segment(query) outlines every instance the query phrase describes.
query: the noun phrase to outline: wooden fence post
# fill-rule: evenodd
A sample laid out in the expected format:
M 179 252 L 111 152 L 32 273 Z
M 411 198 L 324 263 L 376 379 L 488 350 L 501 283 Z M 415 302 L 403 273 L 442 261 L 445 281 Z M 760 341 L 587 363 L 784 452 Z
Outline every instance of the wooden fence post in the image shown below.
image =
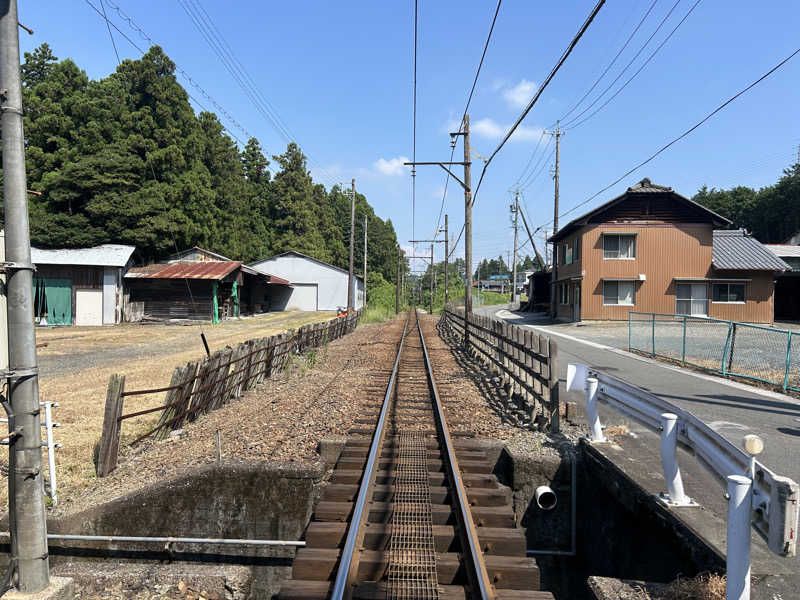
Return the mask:
M 108 386 L 102 433 L 99 448 L 96 472 L 98 477 L 104 477 L 111 473 L 117 466 L 121 429 L 120 419 L 123 408 L 123 398 L 125 379 L 125 375 L 112 374 Z

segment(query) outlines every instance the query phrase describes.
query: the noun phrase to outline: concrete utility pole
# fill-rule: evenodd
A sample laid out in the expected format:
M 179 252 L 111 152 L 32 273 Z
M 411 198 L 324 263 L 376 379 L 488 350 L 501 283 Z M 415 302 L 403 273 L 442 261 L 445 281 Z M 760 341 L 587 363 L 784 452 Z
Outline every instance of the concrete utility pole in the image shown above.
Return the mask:
M 511 210 L 514 215 L 514 239 L 513 252 L 512 285 L 512 303 L 518 302 L 517 287 L 517 266 L 518 258 L 517 254 L 518 234 L 519 199 L 519 191 L 517 190 L 515 194 L 515 201 L 511 208 Z
M 434 251 L 434 245 L 432 242 L 430 248 L 431 252 L 431 256 L 430 261 L 431 266 L 430 271 L 430 314 L 433 315 L 434 313 L 434 280 L 435 276 Z
M 553 131 L 544 131 L 550 135 L 554 135 L 556 140 L 554 183 L 555 181 L 554 196 L 554 202 L 553 235 L 557 234 L 558 228 L 559 204 L 560 153 L 560 138 L 564 133 L 560 128 L 560 121 L 557 121 L 557 128 Z M 558 254 L 556 244 L 553 244 L 552 262 L 551 295 L 551 312 L 553 317 L 557 316 L 557 289 L 558 267 Z
M 397 246 L 398 259 L 397 264 L 396 287 L 395 310 L 395 315 L 399 314 L 400 298 L 401 275 L 400 277 L 401 267 L 400 269 L 402 253 L 399 244 Z
M 35 345 L 33 293 L 33 267 L 31 257 L 26 182 L 19 51 L 17 1 L 13 0 L 0 0 L 0 103 L 2 138 L 3 193 L 5 214 L 5 254 L 7 279 L 8 369 L 3 375 L 8 378 L 9 422 L 9 511 L 12 561 L 16 561 L 18 591 L 35 594 L 49 586 L 49 568 L 42 467 L 37 355 Z
M 363 306 L 366 307 L 367 299 L 367 217 L 365 214 L 364 219 L 364 250 L 363 271 L 364 293 L 364 299 Z
M 469 325 L 468 316 L 472 311 L 472 299 L 471 295 L 472 279 L 472 222 L 471 211 L 472 207 L 471 180 L 471 168 L 469 126 L 469 115 L 465 114 L 462 128 L 458 131 L 450 134 L 452 139 L 451 144 L 454 149 L 456 136 L 464 136 L 464 162 L 456 162 L 433 161 L 429 162 L 404 162 L 405 166 L 432 165 L 437 165 L 446 171 L 456 181 L 463 187 L 465 195 L 465 222 L 464 226 L 465 246 L 465 292 L 464 343 L 466 347 L 469 337 Z M 460 180 L 448 167 L 452 165 L 464 165 L 464 181 Z
M 448 271 L 449 257 L 448 259 L 449 251 L 449 245 L 448 216 L 449 215 L 445 214 L 445 225 L 444 229 L 445 239 L 445 252 L 444 256 L 445 272 L 445 287 L 444 298 L 445 308 L 449 301 L 449 278 Z
M 347 308 L 348 312 L 352 311 L 354 306 L 353 300 L 354 286 L 354 230 L 355 208 L 355 179 L 353 178 L 351 182 L 351 216 L 350 239 L 349 268 L 348 291 L 348 295 Z

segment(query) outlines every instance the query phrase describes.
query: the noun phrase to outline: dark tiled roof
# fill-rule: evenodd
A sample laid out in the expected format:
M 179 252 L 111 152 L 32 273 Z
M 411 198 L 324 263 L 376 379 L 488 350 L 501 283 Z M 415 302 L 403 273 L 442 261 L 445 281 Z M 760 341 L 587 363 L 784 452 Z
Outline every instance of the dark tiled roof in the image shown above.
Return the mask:
M 626 192 L 606 202 L 571 221 L 548 239 L 547 242 L 558 242 L 580 226 L 587 224 L 592 217 L 609 209 L 623 201 L 630 196 L 634 197 L 644 194 L 669 194 L 676 200 L 691 206 L 708 216 L 711 221 L 717 226 L 729 225 L 731 221 L 700 204 L 675 192 L 671 187 L 654 184 L 647 177 L 636 184 L 628 188 Z
M 790 270 L 790 266 L 774 254 L 757 240 L 749 235 L 743 230 L 713 230 L 712 263 L 715 269 L 726 270 L 752 270 L 781 271 Z

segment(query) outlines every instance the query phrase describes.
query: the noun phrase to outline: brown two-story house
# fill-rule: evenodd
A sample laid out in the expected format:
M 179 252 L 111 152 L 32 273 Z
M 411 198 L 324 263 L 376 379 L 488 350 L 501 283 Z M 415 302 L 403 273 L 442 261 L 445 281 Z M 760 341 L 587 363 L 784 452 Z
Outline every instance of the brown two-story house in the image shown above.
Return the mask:
M 729 320 L 765 323 L 773 323 L 774 276 L 790 267 L 743 230 L 720 230 L 730 225 L 729 220 L 665 187 L 644 179 L 620 196 L 573 220 L 550 238 L 556 249 L 555 299 L 557 317 L 571 320 L 626 320 L 630 311 L 706 316 Z

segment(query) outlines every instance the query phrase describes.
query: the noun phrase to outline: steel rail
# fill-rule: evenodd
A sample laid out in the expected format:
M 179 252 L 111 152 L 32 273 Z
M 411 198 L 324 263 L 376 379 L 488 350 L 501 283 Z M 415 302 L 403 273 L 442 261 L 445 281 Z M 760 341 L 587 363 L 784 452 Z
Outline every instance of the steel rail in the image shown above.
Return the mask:
M 473 584 L 473 590 L 476 596 L 484 600 L 493 600 L 497 597 L 488 574 L 478 540 L 477 534 L 454 449 L 447 425 L 445 416 L 433 375 L 432 367 L 419 320 L 417 318 L 417 325 L 424 357 L 426 371 L 435 406 L 435 413 L 439 427 L 439 432 L 445 447 L 447 469 L 453 483 L 457 508 L 457 514 L 468 550 L 468 562 L 467 569 Z
M 394 391 L 400 358 L 407 333 L 410 316 L 409 312 L 403 331 L 391 375 L 387 386 L 376 429 L 371 444 L 357 499 L 348 529 L 346 541 L 341 556 L 331 596 L 331 600 L 339 600 L 352 597 L 353 588 L 351 583 L 356 577 L 358 566 L 358 560 L 354 560 L 359 539 L 363 534 L 362 524 L 369 512 L 364 510 L 375 479 L 375 468 L 382 445 L 385 432 L 385 425 L 391 396 Z

